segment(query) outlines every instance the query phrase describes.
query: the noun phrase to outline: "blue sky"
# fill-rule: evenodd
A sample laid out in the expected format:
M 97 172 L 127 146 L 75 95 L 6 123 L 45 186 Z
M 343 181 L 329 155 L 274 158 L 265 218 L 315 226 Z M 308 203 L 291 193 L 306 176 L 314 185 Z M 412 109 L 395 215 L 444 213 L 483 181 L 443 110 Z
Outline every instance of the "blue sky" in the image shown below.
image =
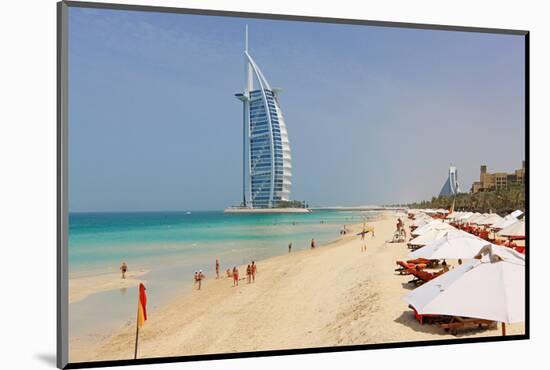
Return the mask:
M 293 157 L 292 199 L 306 200 L 312 205 L 358 205 L 395 203 L 427 199 L 440 192 L 450 164 L 457 166 L 462 187 L 466 189 L 479 177 L 479 164 L 487 164 L 490 170 L 509 171 L 519 168 L 524 157 L 524 42 L 521 36 L 281 21 L 71 8 L 69 12 L 69 207 L 71 211 L 182 210 L 220 209 L 240 202 L 242 181 L 242 104 L 232 96 L 244 87 L 243 41 L 245 24 L 250 28 L 250 51 L 272 86 L 284 89 L 279 99 L 286 120 Z

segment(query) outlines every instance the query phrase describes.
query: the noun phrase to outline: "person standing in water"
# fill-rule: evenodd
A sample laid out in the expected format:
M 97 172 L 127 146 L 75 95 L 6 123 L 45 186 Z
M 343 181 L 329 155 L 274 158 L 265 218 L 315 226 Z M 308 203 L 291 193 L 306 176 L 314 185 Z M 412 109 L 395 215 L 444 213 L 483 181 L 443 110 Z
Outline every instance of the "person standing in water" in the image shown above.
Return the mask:
M 219 270 L 220 266 L 219 261 L 220 260 L 216 259 L 215 267 L 216 275 L 216 279 L 219 279 Z
M 127 271 L 128 268 L 126 262 L 123 261 L 120 267 L 120 268 L 122 275 L 122 279 L 125 279 L 126 278 L 125 275 Z
M 288 253 L 291 253 L 292 245 L 292 243 L 289 243 L 288 248 Z
M 312 239 L 311 242 L 311 249 L 315 249 L 316 245 L 315 239 Z

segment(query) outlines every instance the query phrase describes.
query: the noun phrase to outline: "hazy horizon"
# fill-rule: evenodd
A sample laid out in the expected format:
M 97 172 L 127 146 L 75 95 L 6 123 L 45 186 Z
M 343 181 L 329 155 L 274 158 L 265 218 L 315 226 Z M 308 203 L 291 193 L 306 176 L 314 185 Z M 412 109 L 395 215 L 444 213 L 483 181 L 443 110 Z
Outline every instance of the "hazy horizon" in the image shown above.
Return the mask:
M 69 8 L 69 206 L 70 212 L 219 210 L 240 203 L 242 195 L 242 105 L 232 94 L 242 91 L 244 84 L 244 26 L 250 25 L 250 52 L 273 87 L 281 87 L 280 102 L 287 125 L 293 160 L 292 199 L 304 200 L 311 206 L 352 206 L 394 204 L 425 200 L 439 193 L 451 164 L 457 167 L 462 192 L 479 178 L 479 166 L 486 163 L 489 172 L 511 172 L 520 167 L 525 154 L 524 36 L 365 26 L 75 8 Z

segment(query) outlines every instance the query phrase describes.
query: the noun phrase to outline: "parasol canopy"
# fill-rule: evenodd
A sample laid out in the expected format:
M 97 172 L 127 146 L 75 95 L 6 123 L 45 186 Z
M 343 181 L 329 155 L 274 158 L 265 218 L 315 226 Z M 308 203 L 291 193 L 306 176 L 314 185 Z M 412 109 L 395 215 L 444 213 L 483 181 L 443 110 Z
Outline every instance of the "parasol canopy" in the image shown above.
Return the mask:
M 415 308 L 419 314 L 428 314 L 458 316 L 490 320 L 506 323 L 513 323 L 525 321 L 525 264 L 523 256 L 513 250 L 493 245 L 482 248 L 480 259 L 474 259 L 428 282 L 407 294 L 403 299 Z

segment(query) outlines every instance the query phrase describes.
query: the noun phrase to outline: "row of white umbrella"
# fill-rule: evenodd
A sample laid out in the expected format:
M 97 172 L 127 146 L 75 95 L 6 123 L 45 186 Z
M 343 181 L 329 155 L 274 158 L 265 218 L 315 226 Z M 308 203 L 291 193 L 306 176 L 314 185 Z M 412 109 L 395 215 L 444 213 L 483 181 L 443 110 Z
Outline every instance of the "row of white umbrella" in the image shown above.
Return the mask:
M 488 226 L 495 229 L 502 229 L 518 221 L 518 218 L 523 215 L 523 211 L 517 210 L 509 214 L 504 217 L 499 216 L 498 214 L 490 213 L 484 213 L 484 214 L 477 212 L 454 212 L 448 215 L 447 219 L 457 222 Z
M 408 243 L 423 246 L 408 255 L 411 258 L 442 259 L 458 259 L 467 260 L 464 264 L 422 285 L 405 296 L 404 300 L 415 308 L 419 314 L 432 314 L 468 317 L 510 323 L 525 321 L 525 260 L 523 255 L 510 248 L 498 246 L 438 220 L 418 214 L 415 220 L 423 219 L 413 233 L 414 238 Z M 508 237 L 519 237 L 525 234 L 525 223 L 517 219 L 518 214 L 505 216 L 516 221 L 507 225 L 497 235 Z M 483 215 L 488 222 L 489 218 L 497 219 L 491 215 Z M 453 214 L 456 220 L 463 216 Z M 464 219 L 473 217 L 473 214 Z
M 461 232 L 458 234 L 464 234 L 470 237 L 480 239 L 473 235 L 457 229 L 451 225 L 438 220 L 432 220 L 434 221 L 429 221 L 415 230 L 411 233 L 413 237 L 408 243 L 412 245 L 423 246 L 446 236 L 450 232 Z M 510 224 L 495 234 L 498 236 L 517 239 L 525 238 L 525 222 L 521 220 L 516 220 L 515 222 Z
M 497 321 L 503 323 L 515 323 L 525 321 L 525 261 L 522 255 L 510 249 L 494 245 L 487 245 L 477 252 L 477 257 L 424 284 L 406 295 L 403 299 L 409 304 L 413 306 L 419 314 L 430 314 L 458 316 Z

